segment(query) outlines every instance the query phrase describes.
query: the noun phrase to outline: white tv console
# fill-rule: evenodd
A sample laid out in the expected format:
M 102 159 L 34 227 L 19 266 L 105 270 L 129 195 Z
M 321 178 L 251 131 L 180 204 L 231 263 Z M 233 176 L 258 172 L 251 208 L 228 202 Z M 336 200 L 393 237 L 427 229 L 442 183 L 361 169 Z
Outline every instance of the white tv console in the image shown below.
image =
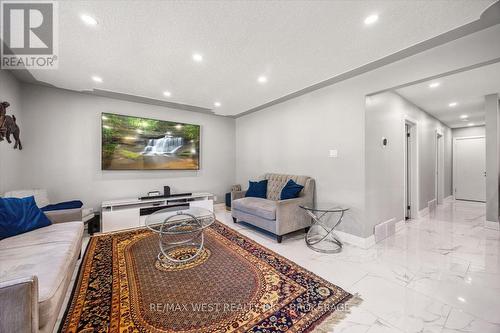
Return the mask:
M 144 226 L 146 217 L 156 211 L 162 209 L 182 210 L 191 207 L 201 207 L 213 211 L 213 205 L 214 195 L 210 193 L 192 193 L 191 195 L 153 198 L 149 199 L 126 199 L 106 201 L 102 202 L 101 209 L 101 232 L 108 232 Z

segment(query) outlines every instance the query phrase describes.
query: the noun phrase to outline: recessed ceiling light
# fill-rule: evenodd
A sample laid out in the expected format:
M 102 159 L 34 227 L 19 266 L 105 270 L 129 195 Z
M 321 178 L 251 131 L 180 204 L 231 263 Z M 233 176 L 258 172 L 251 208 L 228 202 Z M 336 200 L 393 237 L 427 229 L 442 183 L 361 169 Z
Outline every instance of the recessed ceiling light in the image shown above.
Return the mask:
M 163 94 L 165 97 L 170 97 L 171 96 L 171 92 L 169 91 L 164 91 Z
M 81 14 L 81 19 L 85 24 L 93 26 L 97 25 L 98 23 L 96 19 L 88 15 L 84 14 L 82 16 Z
M 458 300 L 464 303 L 466 302 L 465 298 L 458 296 L 460 297 L 457 297 Z
M 267 82 L 268 80 L 266 76 L 259 76 L 257 80 L 259 83 L 263 84 Z
M 370 25 L 378 21 L 379 17 L 377 14 L 373 14 L 366 17 L 364 21 L 365 25 Z
M 101 77 L 97 76 L 92 76 L 92 80 L 97 83 L 102 83 L 103 81 L 103 79 Z
M 214 105 L 216 107 L 220 107 L 221 105 L 221 103 L 219 102 L 215 102 Z
M 203 57 L 202 55 L 198 53 L 194 53 L 192 56 L 192 58 L 195 62 L 199 62 L 203 61 Z
M 456 102 L 452 102 L 447 105 L 450 107 L 454 107 L 458 105 L 458 103 Z
M 474 126 L 474 123 L 469 123 L 468 126 L 471 127 L 469 126 Z
M 462 115 L 461 114 L 460 119 L 467 119 L 468 117 L 468 115 L 464 115 L 466 114 Z
M 438 82 L 434 82 L 429 84 L 429 88 L 436 88 L 440 86 L 440 83 Z

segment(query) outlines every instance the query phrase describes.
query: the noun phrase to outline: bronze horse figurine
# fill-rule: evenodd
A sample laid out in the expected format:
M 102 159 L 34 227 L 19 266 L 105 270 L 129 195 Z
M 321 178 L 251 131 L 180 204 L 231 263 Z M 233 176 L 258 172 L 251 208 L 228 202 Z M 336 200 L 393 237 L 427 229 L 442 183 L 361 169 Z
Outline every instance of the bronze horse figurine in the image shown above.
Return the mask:
M 22 150 L 22 145 L 20 139 L 20 129 L 16 122 L 16 118 L 14 115 L 10 116 L 6 114 L 7 108 L 11 105 L 7 102 L 2 102 L 0 105 L 0 141 L 3 141 L 5 136 L 8 143 L 11 143 L 11 134 L 13 135 L 15 142 L 14 149 Z

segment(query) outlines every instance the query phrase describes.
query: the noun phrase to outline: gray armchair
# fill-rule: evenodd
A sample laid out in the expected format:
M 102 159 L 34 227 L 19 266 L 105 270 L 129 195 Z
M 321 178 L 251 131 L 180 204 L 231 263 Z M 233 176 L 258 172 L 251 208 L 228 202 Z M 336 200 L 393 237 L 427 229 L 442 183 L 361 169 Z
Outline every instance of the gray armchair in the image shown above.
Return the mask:
M 307 230 L 311 225 L 311 218 L 298 206 L 302 204 L 313 204 L 315 183 L 314 179 L 306 176 L 287 175 L 279 174 L 265 174 L 262 179 L 268 179 L 267 195 L 266 199 L 261 198 L 245 197 L 246 191 L 235 191 L 231 193 L 232 209 L 232 215 L 234 222 L 243 221 L 270 232 L 276 235 L 277 242 L 281 243 L 283 235 L 302 229 Z M 285 200 L 280 200 L 281 190 L 290 179 L 304 187 L 297 198 Z

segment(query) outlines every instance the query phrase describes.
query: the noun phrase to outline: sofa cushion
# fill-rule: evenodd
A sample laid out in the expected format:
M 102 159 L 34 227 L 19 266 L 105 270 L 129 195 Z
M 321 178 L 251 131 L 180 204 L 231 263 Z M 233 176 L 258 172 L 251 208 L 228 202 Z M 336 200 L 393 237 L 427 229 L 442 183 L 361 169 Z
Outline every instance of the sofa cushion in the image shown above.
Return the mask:
M 280 195 L 280 200 L 284 200 L 296 198 L 298 197 L 300 192 L 304 187 L 303 185 L 300 185 L 296 183 L 291 179 L 290 179 L 283 188 Z
M 36 205 L 34 197 L 31 196 L 26 198 L 0 198 L 0 240 L 50 225 L 52 223 Z
M 270 174 L 265 174 L 264 178 L 268 180 L 267 193 L 267 199 L 274 200 L 280 200 L 281 191 L 288 181 L 291 179 L 297 184 L 305 186 L 307 180 L 311 177 L 305 176 L 292 175 L 280 174 L 274 174 L 268 173 Z
M 232 205 L 233 205 L 232 209 L 239 210 L 246 213 L 270 220 L 276 220 L 276 202 L 268 199 L 249 197 L 238 199 L 233 201 Z
M 9 238 L 0 241 L 0 281 L 4 281 L 22 277 L 37 275 L 39 284 L 39 327 L 43 327 L 52 316 L 57 316 L 60 305 L 64 296 L 64 285 L 73 272 L 73 264 L 81 249 L 81 241 L 83 233 L 83 223 L 79 222 L 68 222 L 70 223 L 55 224 L 23 234 Z
M 245 197 L 247 197 L 266 198 L 267 190 L 267 180 L 262 180 L 260 181 L 255 182 L 253 181 L 249 181 L 249 187 L 245 194 Z
M 48 211 L 63 210 L 80 208 L 84 205 L 83 204 L 80 200 L 71 200 L 73 201 L 68 201 L 55 204 L 50 204 L 46 206 L 41 208 L 43 212 Z

